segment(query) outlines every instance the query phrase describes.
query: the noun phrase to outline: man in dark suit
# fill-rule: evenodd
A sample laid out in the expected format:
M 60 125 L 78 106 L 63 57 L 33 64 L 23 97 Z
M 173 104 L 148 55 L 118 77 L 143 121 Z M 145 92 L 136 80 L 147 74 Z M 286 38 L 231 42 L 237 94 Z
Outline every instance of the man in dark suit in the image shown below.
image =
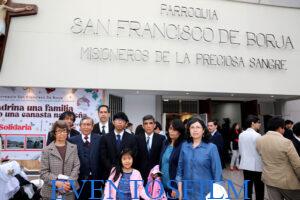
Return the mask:
M 223 168 L 225 168 L 225 164 L 223 154 L 224 156 L 223 151 L 224 143 L 223 138 L 221 134 L 217 129 L 218 125 L 216 121 L 208 121 L 208 125 L 207 126 L 208 130 L 210 133 L 212 137 L 211 136 L 210 142 L 216 145 L 217 147 L 221 162 Z
M 165 138 L 164 136 L 153 132 L 156 126 L 155 120 L 153 116 L 151 115 L 147 115 L 143 117 L 143 127 L 145 131 L 144 134 L 141 134 L 136 136 L 138 149 L 136 166 L 137 168 L 140 172 L 144 181 L 144 186 L 147 182 L 147 178 L 151 169 L 156 165 L 158 165 L 160 161 L 160 157 L 161 151 Z
M 85 183 L 81 180 L 101 180 L 101 169 L 100 154 L 99 156 L 100 150 L 100 142 L 101 136 L 92 133 L 93 125 L 93 119 L 89 117 L 83 117 L 80 122 L 80 128 L 81 134 L 77 136 L 73 137 L 69 139 L 70 142 L 77 145 L 79 159 L 80 161 L 80 171 L 78 181 L 80 185 L 80 189 L 78 191 L 78 195 L 81 190 L 79 199 L 89 199 L 91 194 L 91 185 L 89 181 Z M 101 194 L 99 191 L 95 190 L 95 198 L 100 198 Z M 99 182 L 95 182 L 95 189 L 99 189 L 100 185 Z M 83 188 L 81 192 L 82 186 Z
M 65 111 L 59 116 L 59 120 L 63 120 L 67 122 L 68 128 L 70 131 L 69 136 L 68 134 L 68 139 L 74 136 L 80 135 L 80 133 L 76 130 L 74 128 L 74 123 L 76 119 L 76 115 L 71 111 Z M 51 130 L 48 134 L 47 139 L 47 144 L 46 142 L 47 147 L 53 140 L 54 142 L 54 138 L 53 134 L 54 134 Z
M 113 124 L 110 122 L 109 121 L 110 114 L 110 110 L 108 106 L 106 105 L 100 105 L 98 109 L 99 122 L 94 125 L 93 130 L 92 132 L 98 134 L 103 135 L 108 133 L 113 132 L 114 128 Z
M 297 122 L 293 127 L 293 134 L 294 132 L 293 136 L 292 141 L 294 145 L 294 147 L 295 147 L 298 154 L 300 157 L 300 122 Z
M 283 135 L 285 138 L 292 140 L 293 138 L 293 121 L 289 120 L 285 120 L 285 131 Z
M 101 143 L 101 161 L 103 169 L 103 180 L 107 180 L 108 177 L 113 166 L 116 166 L 118 163 L 120 154 L 123 149 L 128 148 L 132 150 L 135 154 L 137 149 L 135 137 L 131 134 L 125 131 L 126 125 L 129 121 L 128 118 L 125 113 L 121 112 L 114 114 L 113 119 L 114 131 L 111 132 L 102 136 Z

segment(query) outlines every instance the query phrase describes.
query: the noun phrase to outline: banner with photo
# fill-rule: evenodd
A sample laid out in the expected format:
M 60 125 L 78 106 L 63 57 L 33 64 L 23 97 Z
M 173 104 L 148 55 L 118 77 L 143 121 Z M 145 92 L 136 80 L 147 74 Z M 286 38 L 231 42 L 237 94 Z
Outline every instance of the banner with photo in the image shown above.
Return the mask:
M 104 96 L 104 91 L 100 89 L 77 89 L 33 88 L 9 87 L 0 87 L 0 130 L 2 145 L 2 149 L 0 153 L 0 157 L 8 156 L 10 159 L 31 160 L 38 159 L 44 146 L 45 147 L 47 135 L 52 126 L 53 122 L 57 120 L 60 114 L 66 111 L 73 111 L 76 115 L 75 125 L 77 130 L 80 119 L 87 115 L 98 121 L 97 108 L 98 106 L 103 104 Z

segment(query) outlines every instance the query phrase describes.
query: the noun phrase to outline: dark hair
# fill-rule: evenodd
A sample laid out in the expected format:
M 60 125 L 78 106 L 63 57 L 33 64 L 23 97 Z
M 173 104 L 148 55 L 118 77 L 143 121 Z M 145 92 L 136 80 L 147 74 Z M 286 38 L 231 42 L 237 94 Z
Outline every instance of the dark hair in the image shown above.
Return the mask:
M 218 126 L 217 120 L 208 120 L 209 121 L 206 123 L 214 122 L 212 123 L 216 126 Z
M 127 148 L 126 148 L 121 151 L 117 165 L 113 171 L 111 172 L 114 173 L 115 171 L 115 174 L 113 178 L 113 182 L 117 181 L 119 177 L 119 176 L 123 174 L 122 158 L 125 154 L 129 154 L 132 158 L 134 163 L 134 157 L 135 157 L 134 153 L 131 149 Z
M 69 131 L 67 123 L 63 120 L 57 120 L 53 125 L 50 133 L 48 133 L 52 135 L 50 135 L 53 140 L 56 140 L 56 129 L 58 128 L 62 129 L 66 129 L 68 134 L 69 134 L 70 130 Z
M 211 135 L 208 130 L 205 124 L 201 119 L 197 118 L 191 118 L 188 122 L 187 126 L 187 130 L 188 142 L 192 142 L 192 139 L 190 134 L 190 130 L 189 130 L 191 125 L 197 122 L 199 122 L 204 130 L 202 141 L 206 143 L 208 143 L 210 139 Z
M 234 123 L 233 124 L 231 128 L 232 131 L 234 131 L 236 126 L 240 124 L 236 122 Z M 239 131 L 241 127 L 239 125 Z
M 108 108 L 107 109 L 108 113 L 110 113 L 110 110 L 108 106 L 103 104 L 104 105 L 100 105 L 97 110 L 99 112 L 102 107 Z
M 74 112 L 70 111 L 66 111 L 64 112 L 59 116 L 59 120 L 63 120 L 68 116 L 74 117 L 73 118 L 73 124 L 76 120 L 76 114 L 75 116 Z
M 293 127 L 293 132 L 298 136 L 300 136 L 300 122 L 297 122 Z
M 285 120 L 285 125 L 292 124 L 294 124 L 294 122 L 290 120 Z
M 252 123 L 256 123 L 260 121 L 260 120 L 257 116 L 253 115 L 249 115 L 247 118 L 245 123 L 246 127 L 246 128 L 250 128 L 252 124 Z
M 133 124 L 129 122 L 128 122 L 126 127 L 134 126 L 133 125 Z
M 283 119 L 280 117 L 272 117 L 268 122 L 268 130 L 275 131 L 279 128 L 284 128 L 285 126 L 285 124 L 284 119 Z
M 142 120 L 143 120 L 143 122 L 147 120 L 153 120 L 153 122 L 155 122 L 155 118 L 151 115 L 147 115 L 145 116 L 144 116 Z
M 185 127 L 183 123 L 180 119 L 174 119 L 170 122 L 170 126 L 172 126 L 174 130 L 178 131 L 180 133 L 179 137 L 175 140 L 174 145 L 174 147 L 178 146 L 182 141 L 186 139 L 185 131 L 186 133 Z M 171 139 L 169 135 L 170 134 L 166 134 L 167 136 L 168 142 L 171 143 Z
M 120 119 L 125 121 L 126 123 L 130 121 L 129 120 L 127 116 L 124 112 L 120 112 L 116 113 L 113 117 L 113 121 L 116 119 Z
M 160 130 L 162 130 L 162 128 L 161 124 L 157 121 L 155 122 L 156 126 L 155 129 L 158 128 Z
M 93 123 L 91 124 L 94 125 L 94 121 L 91 117 L 85 116 L 80 120 L 80 126 L 84 120 L 89 120 Z
M 146 133 L 145 132 L 143 127 L 141 124 L 137 126 L 135 130 L 135 135 L 138 135 Z

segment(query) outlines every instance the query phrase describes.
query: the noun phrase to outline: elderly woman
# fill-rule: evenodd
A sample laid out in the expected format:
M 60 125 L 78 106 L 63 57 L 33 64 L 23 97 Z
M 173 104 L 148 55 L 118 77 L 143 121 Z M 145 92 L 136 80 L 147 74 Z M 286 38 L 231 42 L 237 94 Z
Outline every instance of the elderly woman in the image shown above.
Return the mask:
M 80 162 L 78 156 L 77 150 L 77 146 L 68 142 L 67 139 L 69 129 L 65 121 L 59 120 L 54 123 L 52 130 L 54 134 L 54 141 L 49 144 L 43 151 L 41 161 L 41 179 L 44 180 L 44 185 L 41 191 L 41 196 L 45 199 L 56 199 L 56 197 L 52 196 L 52 190 L 56 190 L 56 196 L 64 196 L 64 200 L 65 199 L 69 200 L 74 199 L 72 185 L 78 185 L 77 180 L 80 166 Z M 56 180 L 55 185 L 56 188 L 52 188 L 52 180 Z M 74 184 L 71 184 L 69 180 L 74 180 Z

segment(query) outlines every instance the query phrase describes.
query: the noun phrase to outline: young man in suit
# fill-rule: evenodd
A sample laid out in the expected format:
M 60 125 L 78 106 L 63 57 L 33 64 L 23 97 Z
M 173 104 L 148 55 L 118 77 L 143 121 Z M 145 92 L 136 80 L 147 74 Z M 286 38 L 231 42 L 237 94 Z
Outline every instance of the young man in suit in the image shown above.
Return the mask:
M 217 147 L 221 162 L 223 170 L 225 167 L 224 156 L 224 141 L 222 136 L 220 132 L 218 132 L 217 127 L 218 126 L 216 121 L 208 121 L 208 123 L 207 127 L 209 132 L 210 132 L 211 136 L 210 142 L 216 145 Z
M 261 156 L 263 164 L 262 179 L 266 186 L 269 198 L 273 200 L 295 199 L 300 199 L 300 159 L 292 142 L 288 139 L 283 136 L 285 129 L 285 125 L 284 120 L 280 117 L 272 117 L 268 123 L 268 127 L 269 131 L 263 136 L 257 139 L 256 146 L 258 151 Z
M 262 163 L 261 158 L 257 151 L 256 146 L 256 141 L 262 136 L 258 132 L 261 126 L 260 121 L 258 117 L 253 115 L 249 115 L 246 120 L 246 127 L 248 128 L 239 135 L 239 148 L 241 159 L 239 168 L 243 170 L 244 180 L 249 180 L 248 185 L 248 198 L 252 199 L 252 195 L 253 191 L 252 189 L 254 184 L 256 200 L 264 200 L 264 184 L 261 180 L 262 168 Z
M 135 137 L 131 134 L 125 131 L 126 125 L 129 121 L 127 116 L 124 112 L 119 112 L 114 115 L 113 118 L 114 131 L 104 135 L 101 140 L 101 161 L 103 169 L 103 179 L 106 180 L 109 176 L 111 169 L 118 164 L 119 157 L 122 150 L 126 148 L 130 149 L 136 154 L 137 149 Z
M 59 120 L 64 120 L 67 124 L 70 131 L 67 139 L 68 141 L 70 137 L 76 136 L 81 134 L 73 127 L 76 119 L 76 115 L 71 111 L 65 111 L 59 116 Z M 46 142 L 47 147 L 53 140 L 54 142 L 54 138 L 53 134 L 54 134 L 51 130 L 48 134 L 47 139 L 47 144 Z
M 99 122 L 94 125 L 93 130 L 92 132 L 98 134 L 103 135 L 112 132 L 114 129 L 113 125 L 110 121 L 109 123 L 110 111 L 110 110 L 108 106 L 106 105 L 100 105 L 98 109 Z
M 154 166 L 159 164 L 161 151 L 165 138 L 164 136 L 156 133 L 154 133 L 154 130 L 156 125 L 154 117 L 151 115 L 147 115 L 143 117 L 143 127 L 145 131 L 144 134 L 136 135 L 138 150 L 136 167 L 140 172 L 144 181 L 144 186 L 147 182 L 147 178 L 149 174 L 150 171 Z
M 300 122 L 297 122 L 293 127 L 293 136 L 292 141 L 297 152 L 300 158 Z
M 101 136 L 97 134 L 92 133 L 94 123 L 92 118 L 88 117 L 83 117 L 80 122 L 80 130 L 81 134 L 77 136 L 70 138 L 70 142 L 77 145 L 79 159 L 80 161 L 80 171 L 78 181 L 80 185 L 80 190 L 79 188 L 78 193 L 81 191 L 79 199 L 89 199 L 91 196 L 91 186 L 90 182 L 83 183 L 82 180 L 101 180 L 101 174 L 100 149 L 100 144 Z M 99 191 L 95 190 L 95 198 L 100 198 L 101 194 Z M 97 181 L 95 184 L 95 189 L 99 189 L 100 185 Z M 82 186 L 83 188 L 81 192 Z

